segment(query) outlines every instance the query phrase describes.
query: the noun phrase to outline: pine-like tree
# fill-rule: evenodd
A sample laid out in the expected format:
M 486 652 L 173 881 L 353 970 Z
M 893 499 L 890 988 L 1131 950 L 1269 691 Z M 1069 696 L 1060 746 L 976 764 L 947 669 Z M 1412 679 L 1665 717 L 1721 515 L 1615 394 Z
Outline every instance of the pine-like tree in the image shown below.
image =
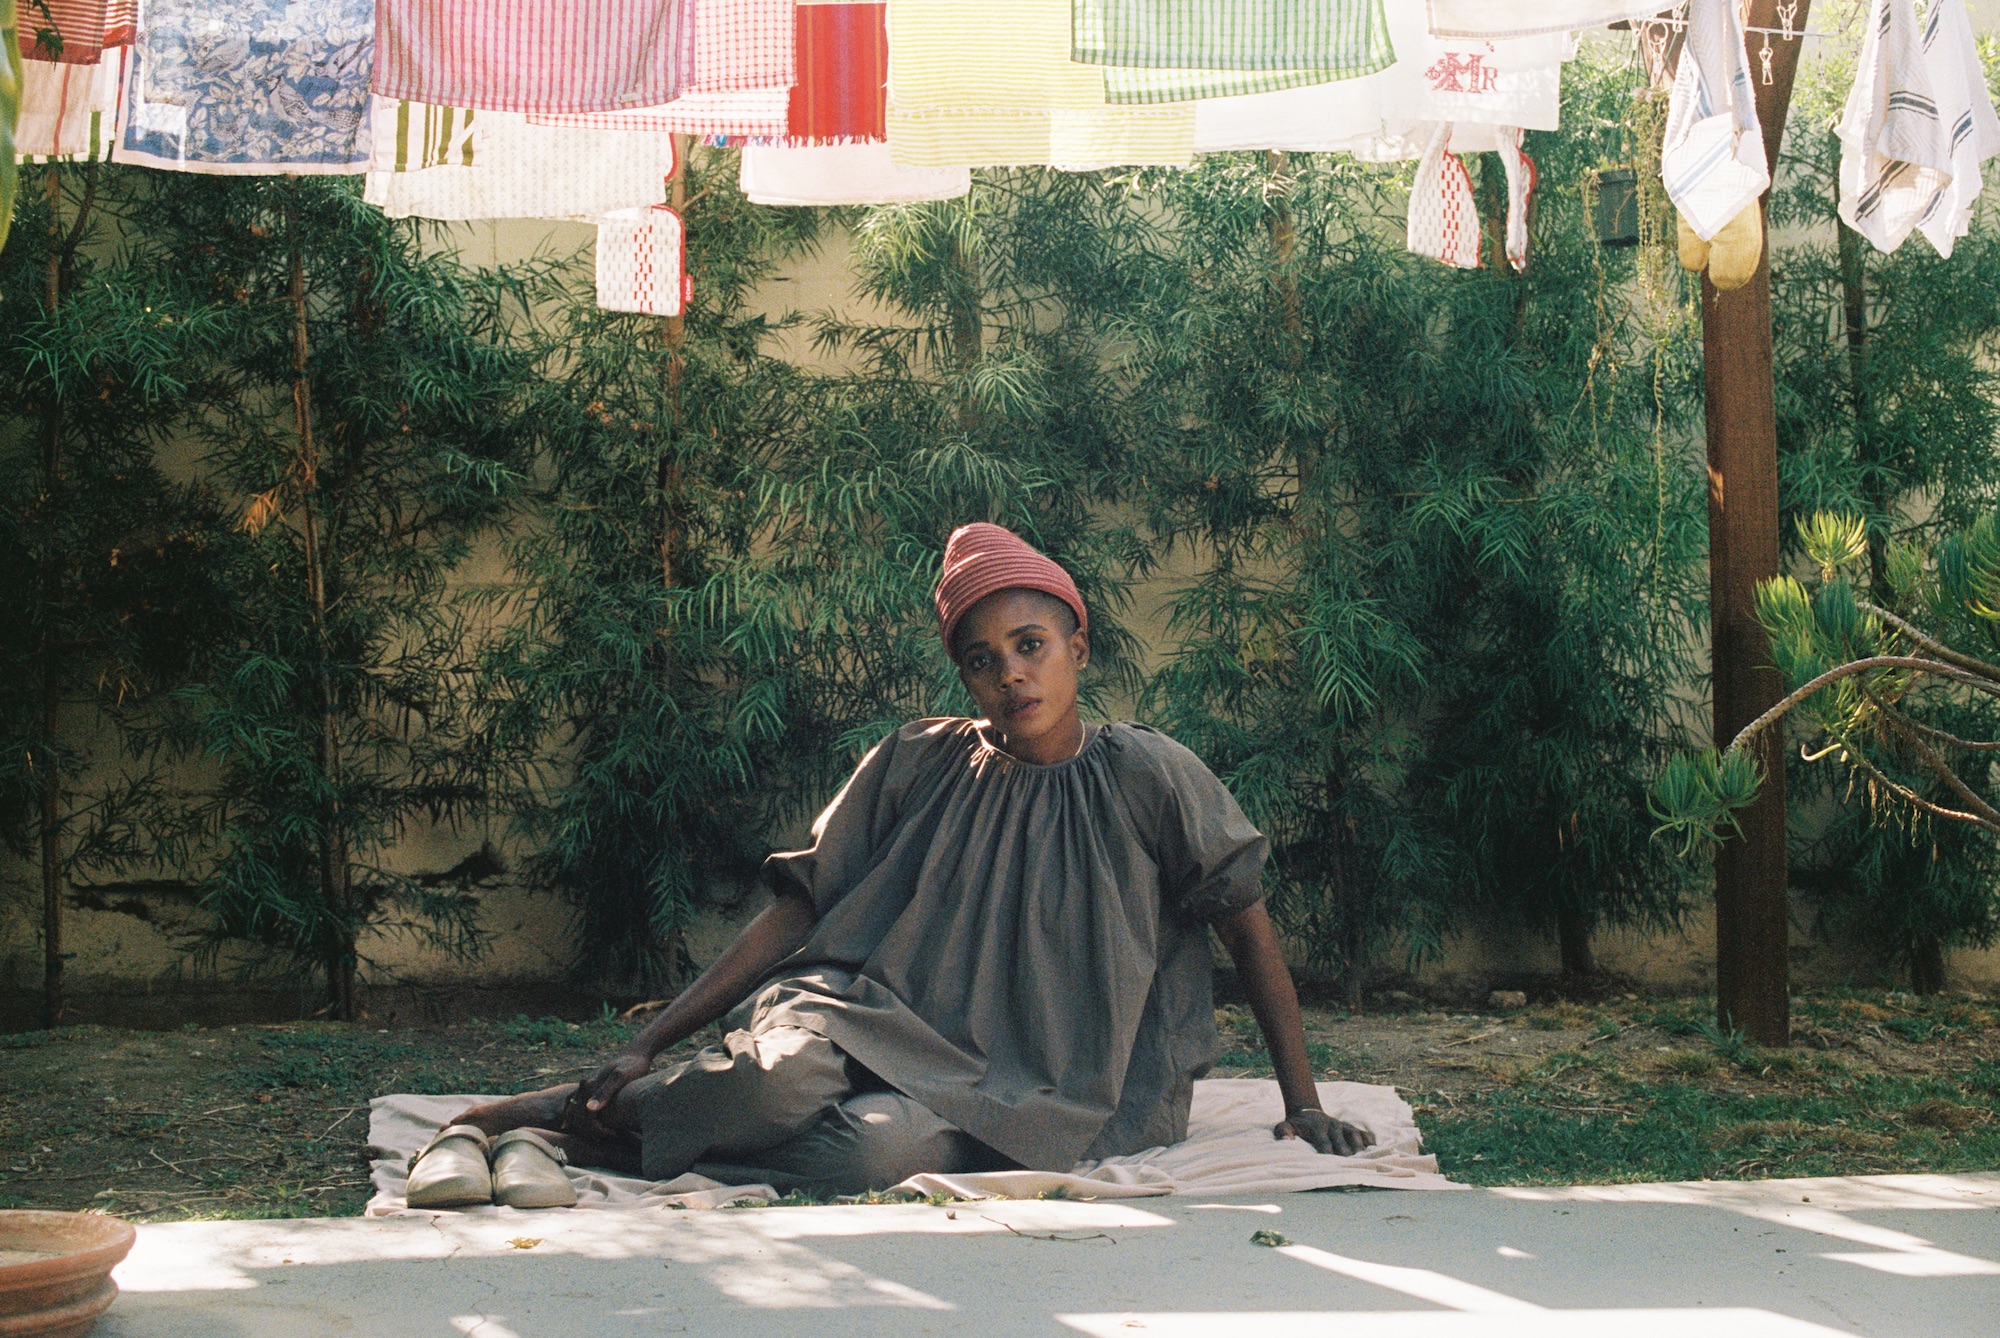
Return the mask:
M 1215 764 L 1273 839 L 1274 907 L 1318 967 L 1336 972 L 1357 999 L 1365 970 L 1391 940 L 1420 960 L 1481 900 L 1521 928 L 1564 931 L 1566 963 L 1587 968 L 1586 932 L 1601 925 L 1674 919 L 1687 902 L 1687 879 L 1648 847 L 1647 763 L 1674 734 L 1667 687 L 1685 673 L 1698 531 L 1689 471 L 1675 443 L 1686 391 L 1685 347 L 1643 336 L 1671 327 L 1630 288 L 1631 264 L 1597 251 L 1584 209 L 1585 169 L 1601 162 L 1632 105 L 1629 70 L 1573 66 L 1564 142 L 1530 137 L 1543 162 L 1531 270 L 1456 273 L 1402 251 L 1403 199 L 1396 173 L 1337 158 L 1221 156 L 1152 182 L 1168 226 L 1131 316 L 1145 497 L 1155 533 L 1195 554 L 1200 570 L 1173 607 L 1180 645 L 1152 685 L 1156 711 Z M 1498 163 L 1479 164 L 1492 244 L 1497 251 Z
M 683 316 L 663 319 L 598 310 L 587 255 L 550 273 L 537 359 L 543 375 L 527 402 L 541 457 L 534 519 L 510 545 L 515 584 L 494 594 L 498 630 L 481 657 L 488 705 L 482 734 L 501 792 L 533 849 L 528 874 L 577 908 L 577 967 L 609 989 L 650 991 L 686 976 L 685 929 L 716 886 L 756 868 L 787 705 L 744 678 L 741 643 L 752 610 L 718 604 L 707 587 L 717 570 L 743 557 L 755 540 L 759 488 L 803 434 L 807 380 L 772 352 L 779 325 L 752 310 L 752 291 L 782 259 L 811 245 L 818 219 L 811 211 L 757 210 L 736 191 L 734 154 L 695 150 L 670 186 L 684 219 L 693 298 Z
M 63 1008 L 65 900 L 73 877 L 158 865 L 183 855 L 187 826 L 172 788 L 142 745 L 150 705 L 188 671 L 212 631 L 218 596 L 209 553 L 223 526 L 201 490 L 169 482 L 155 459 L 160 446 L 187 421 L 201 365 L 221 330 L 213 310 L 177 285 L 161 253 L 145 235 L 114 251 L 109 237 L 133 230 L 135 172 L 92 164 L 79 167 L 54 164 L 26 169 L 27 193 L 11 243 L 0 263 L 0 516 L 0 829 L 9 848 L 35 865 L 44 955 L 44 1021 L 54 1026 Z
M 225 342 L 208 370 L 214 387 L 194 428 L 208 479 L 243 509 L 226 576 L 226 638 L 203 660 L 199 681 L 177 693 L 172 738 L 204 761 L 215 778 L 200 813 L 217 852 L 202 885 L 213 945 L 239 938 L 269 943 L 324 977 L 333 1016 L 358 1015 L 359 939 L 370 928 L 415 934 L 450 951 L 472 951 L 474 899 L 464 887 L 429 886 L 387 868 L 378 857 L 414 820 L 452 818 L 483 802 L 484 785 L 464 747 L 470 685 L 465 602 L 451 583 L 477 538 L 508 517 L 526 455 L 521 406 L 531 362 L 510 340 L 509 313 L 519 294 L 504 276 L 475 272 L 427 242 L 416 223 L 384 219 L 346 178 L 204 178 L 154 174 L 145 226 L 194 283 L 229 312 Z
M 1868 544 L 1861 585 L 1868 598 L 1895 610 L 1896 592 L 1886 580 L 1886 554 L 1896 542 L 1925 547 L 1989 512 L 2000 495 L 2000 373 L 2000 235 L 1987 204 L 1948 260 L 1915 235 L 1892 255 L 1881 255 L 1837 218 L 1840 141 L 1831 131 L 1852 81 L 1852 61 L 1828 60 L 1801 79 L 1773 216 L 1785 229 L 1773 265 L 1782 503 L 1795 552 L 1798 519 L 1826 510 L 1865 518 Z M 1923 993 L 1942 988 L 1945 949 L 1990 942 L 2000 927 L 2000 858 L 1990 841 L 1955 823 L 1872 804 L 1833 768 L 1807 768 L 1797 781 L 1829 803 L 1798 805 L 1792 878 L 1821 911 L 1823 928 L 1870 947 Z M 1913 701 L 1911 718 L 1964 737 L 1991 738 L 2000 728 L 2000 714 L 1988 698 Z M 1977 755 L 1953 759 L 1970 783 L 1986 791 L 1994 780 Z M 1897 774 L 1933 799 L 1944 796 L 1938 780 L 1918 769 Z

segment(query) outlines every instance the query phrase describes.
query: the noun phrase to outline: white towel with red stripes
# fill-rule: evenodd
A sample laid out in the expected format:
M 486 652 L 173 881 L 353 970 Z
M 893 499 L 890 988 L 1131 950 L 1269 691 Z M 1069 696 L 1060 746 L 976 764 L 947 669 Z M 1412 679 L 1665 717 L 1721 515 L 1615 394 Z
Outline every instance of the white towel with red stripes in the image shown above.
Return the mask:
M 606 310 L 666 317 L 681 315 L 688 291 L 684 260 L 684 228 L 679 214 L 662 204 L 608 213 L 599 217 L 595 261 L 597 305 Z
M 681 93 L 684 80 L 682 47 L 690 0 L 375 0 L 376 42 L 373 91 L 386 98 L 430 104 L 518 112 L 564 113 L 610 111 L 665 103 Z

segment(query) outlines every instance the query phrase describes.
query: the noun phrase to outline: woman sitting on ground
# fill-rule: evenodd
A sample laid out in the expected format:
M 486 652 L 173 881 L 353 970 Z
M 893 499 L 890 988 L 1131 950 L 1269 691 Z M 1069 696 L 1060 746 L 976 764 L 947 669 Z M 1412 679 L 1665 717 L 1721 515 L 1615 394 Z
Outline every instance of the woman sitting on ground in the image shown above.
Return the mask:
M 1260 893 L 1267 844 L 1212 773 L 1186 748 L 1142 724 L 1081 722 L 1077 682 L 1089 659 L 1087 610 L 1071 578 L 1005 528 L 973 523 L 951 535 L 936 596 L 942 638 L 983 718 L 916 720 L 877 744 L 814 825 L 812 848 L 770 856 L 764 871 L 777 897 L 705 971 L 590 1079 L 477 1106 L 458 1116 L 461 1162 L 494 1137 L 502 1202 L 528 1203 L 536 1192 L 506 1193 L 502 1142 L 528 1157 L 559 1148 L 569 1160 L 666 1181 L 692 1169 L 725 1181 L 846 1194 L 884 1188 L 913 1174 L 1012 1168 L 1067 1171 L 1078 1161 L 1134 1152 L 1184 1139 L 1193 1085 L 1215 1059 L 1209 928 L 1223 940 L 1266 1039 L 1287 1112 L 1273 1133 L 1343 1156 L 1367 1147 L 1370 1135 L 1324 1114 L 1309 1069 L 1296 994 Z M 411 1171 L 410 1203 L 484 1201 L 478 1173 L 452 1173 L 448 1129 Z M 725 1041 L 656 1074 L 655 1056 L 727 1014 Z M 571 1201 L 552 1175 L 549 1202 Z

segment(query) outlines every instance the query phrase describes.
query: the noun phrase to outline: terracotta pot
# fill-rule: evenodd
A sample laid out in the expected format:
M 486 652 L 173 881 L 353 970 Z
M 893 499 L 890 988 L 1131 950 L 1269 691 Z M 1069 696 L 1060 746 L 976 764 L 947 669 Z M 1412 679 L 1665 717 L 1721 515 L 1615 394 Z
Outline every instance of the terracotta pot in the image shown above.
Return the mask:
M 0 1338 L 81 1338 L 118 1294 L 109 1272 L 129 1253 L 137 1233 L 123 1220 L 97 1215 L 55 1211 L 0 1210 Z M 17 1262 L 6 1262 L 24 1250 L 36 1256 Z

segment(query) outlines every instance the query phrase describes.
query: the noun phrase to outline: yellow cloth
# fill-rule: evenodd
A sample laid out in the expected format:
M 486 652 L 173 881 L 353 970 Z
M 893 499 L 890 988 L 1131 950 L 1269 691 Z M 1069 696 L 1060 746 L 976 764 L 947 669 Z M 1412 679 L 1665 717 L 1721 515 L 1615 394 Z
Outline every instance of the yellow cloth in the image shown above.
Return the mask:
M 891 56 L 886 133 L 897 164 L 920 167 L 1052 164 L 1067 167 L 1189 164 L 1193 156 L 1193 104 L 1107 105 L 1102 68 L 1071 61 L 1072 0 L 894 0 L 887 17 Z

